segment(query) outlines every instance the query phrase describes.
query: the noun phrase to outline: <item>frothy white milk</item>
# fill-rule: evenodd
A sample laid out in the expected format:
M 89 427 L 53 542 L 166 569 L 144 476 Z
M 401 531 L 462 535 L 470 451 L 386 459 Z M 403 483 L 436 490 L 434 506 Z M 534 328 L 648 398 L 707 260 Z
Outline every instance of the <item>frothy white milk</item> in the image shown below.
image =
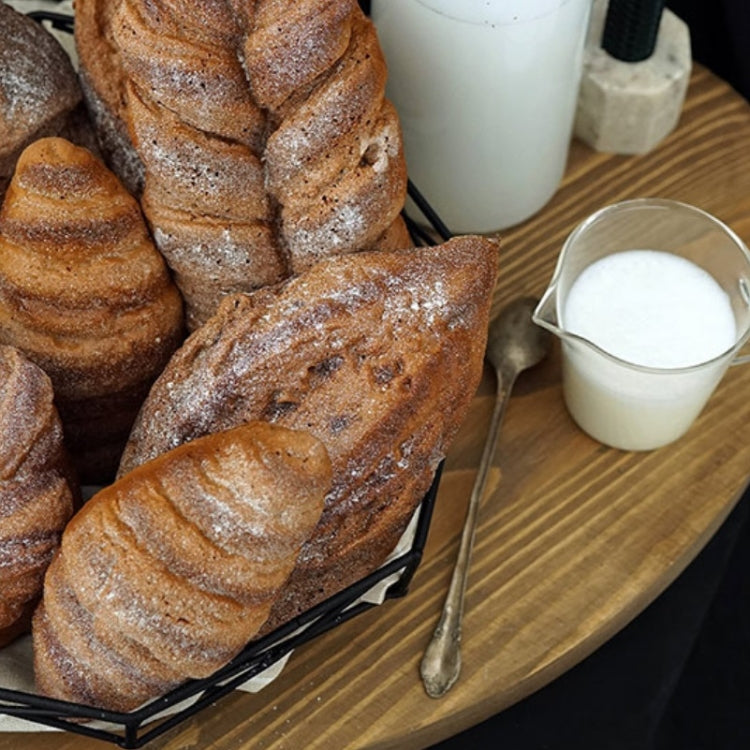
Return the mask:
M 560 315 L 563 330 L 581 337 L 633 367 L 603 356 L 589 346 L 572 339 L 564 341 L 563 377 L 565 402 L 572 416 L 583 429 L 608 445 L 631 450 L 646 450 L 665 445 L 683 434 L 700 412 L 725 370 L 721 364 L 695 367 L 715 360 L 730 351 L 737 341 L 737 325 L 727 293 L 712 276 L 692 262 L 670 253 L 650 250 L 628 250 L 605 257 L 588 266 L 572 284 Z
M 673 368 L 691 366 L 710 360 L 731 348 L 736 340 L 736 324 L 728 295 L 711 275 L 691 261 L 667 252 L 648 250 L 628 250 L 605 257 L 588 266 L 574 282 L 568 293 L 563 314 L 563 324 L 566 331 L 580 335 L 616 357 L 638 365 L 660 368 Z

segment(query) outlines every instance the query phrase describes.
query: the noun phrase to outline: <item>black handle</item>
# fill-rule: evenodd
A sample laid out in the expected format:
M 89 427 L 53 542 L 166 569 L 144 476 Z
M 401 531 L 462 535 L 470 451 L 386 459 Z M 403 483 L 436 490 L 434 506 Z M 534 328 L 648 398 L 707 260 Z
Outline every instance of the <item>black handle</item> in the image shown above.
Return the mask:
M 666 0 L 610 0 L 606 18 L 602 41 L 602 48 L 615 58 L 627 62 L 636 62 L 644 60 L 651 56 L 655 47 L 660 21 Z

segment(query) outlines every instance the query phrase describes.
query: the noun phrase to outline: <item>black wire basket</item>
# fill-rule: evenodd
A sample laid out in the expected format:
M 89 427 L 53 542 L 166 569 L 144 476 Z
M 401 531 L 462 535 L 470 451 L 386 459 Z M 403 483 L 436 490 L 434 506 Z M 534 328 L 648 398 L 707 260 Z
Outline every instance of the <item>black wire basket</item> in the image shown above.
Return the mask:
M 418 509 L 414 536 L 409 549 L 388 562 L 368 576 L 283 625 L 273 632 L 251 643 L 229 663 L 208 678 L 188 681 L 179 687 L 131 712 L 115 712 L 0 687 L 0 713 L 109 742 L 124 748 L 139 748 L 178 725 L 278 662 L 300 646 L 377 605 L 361 598 L 372 588 L 394 575 L 395 579 L 385 590 L 384 601 L 405 596 L 421 559 L 428 533 L 442 469 L 442 463 Z M 450 232 L 410 180 L 407 193 L 422 216 L 416 221 L 404 212 L 403 216 L 415 245 L 429 245 L 450 239 Z M 73 18 L 57 12 L 36 11 L 27 14 L 38 21 L 47 23 L 56 29 L 72 34 Z
M 107 741 L 124 748 L 139 748 L 189 718 L 273 665 L 296 648 L 377 605 L 359 599 L 374 586 L 395 574 L 399 574 L 398 579 L 387 588 L 384 595 L 385 600 L 406 596 L 412 578 L 419 564 L 427 537 L 441 472 L 441 464 L 419 508 L 415 534 L 409 550 L 390 561 L 368 576 L 285 624 L 273 632 L 251 643 L 228 664 L 206 679 L 189 681 L 168 693 L 131 712 L 109 711 L 0 687 L 0 713 Z

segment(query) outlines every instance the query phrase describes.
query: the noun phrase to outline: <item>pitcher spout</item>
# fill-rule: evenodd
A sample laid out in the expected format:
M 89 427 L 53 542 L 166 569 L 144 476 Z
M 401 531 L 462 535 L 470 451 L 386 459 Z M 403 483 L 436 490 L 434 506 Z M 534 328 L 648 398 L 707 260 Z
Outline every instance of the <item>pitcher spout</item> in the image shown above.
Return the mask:
M 534 323 L 546 329 L 555 335 L 561 337 L 563 333 L 559 323 L 557 311 L 557 284 L 552 284 L 544 293 L 531 316 Z

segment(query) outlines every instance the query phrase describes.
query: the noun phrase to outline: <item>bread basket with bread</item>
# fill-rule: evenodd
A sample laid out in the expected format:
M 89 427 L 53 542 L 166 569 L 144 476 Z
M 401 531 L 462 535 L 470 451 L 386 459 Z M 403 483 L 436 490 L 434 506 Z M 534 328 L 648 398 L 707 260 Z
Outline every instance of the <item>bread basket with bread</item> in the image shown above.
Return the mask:
M 0 633 L 9 645 L 0 650 L 0 680 L 8 663 L 28 664 L 19 681 L 0 685 L 0 713 L 138 748 L 237 687 L 255 690 L 279 671 L 295 648 L 367 609 L 406 593 L 423 552 L 444 458 L 480 381 L 497 260 L 496 242 L 477 236 L 453 237 L 407 178 L 398 118 L 384 94 L 386 70 L 373 25 L 353 0 L 75 0 L 76 67 L 34 65 L 38 20 L 49 20 L 61 34 L 72 28 L 59 13 L 27 19 L 0 4 L 0 21 L 18 49 L 12 60 L 0 52 L 0 126 L 13 133 L 0 204 L 0 370 L 10 375 L 0 390 Z M 53 68 L 67 94 L 63 100 L 32 81 Z M 407 192 L 422 213 L 418 224 L 403 211 Z M 26 131 L 18 127 L 24 107 L 40 115 Z

